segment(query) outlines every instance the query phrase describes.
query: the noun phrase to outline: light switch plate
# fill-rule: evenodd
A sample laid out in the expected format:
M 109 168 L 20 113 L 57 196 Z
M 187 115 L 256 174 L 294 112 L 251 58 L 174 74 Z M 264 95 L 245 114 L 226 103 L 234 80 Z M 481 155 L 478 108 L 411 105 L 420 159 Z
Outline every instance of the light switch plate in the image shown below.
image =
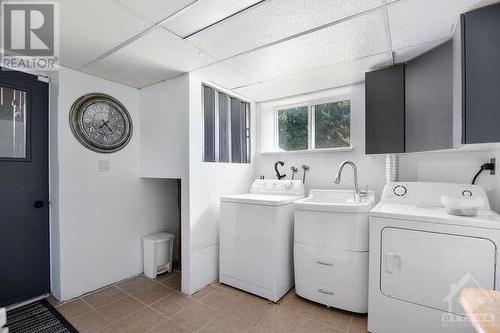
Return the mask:
M 98 171 L 102 172 L 106 172 L 111 170 L 110 165 L 110 161 L 108 160 L 99 160 L 98 163 Z

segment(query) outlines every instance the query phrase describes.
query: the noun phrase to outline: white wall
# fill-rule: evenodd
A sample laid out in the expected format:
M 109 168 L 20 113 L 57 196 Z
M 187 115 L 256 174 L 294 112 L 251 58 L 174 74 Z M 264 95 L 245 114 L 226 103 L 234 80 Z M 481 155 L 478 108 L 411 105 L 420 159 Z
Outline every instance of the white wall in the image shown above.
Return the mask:
M 327 98 L 339 95 L 351 94 L 352 98 L 351 121 L 351 135 L 353 150 L 345 152 L 303 153 L 296 152 L 290 153 L 271 153 L 257 154 L 257 176 L 263 175 L 267 178 L 275 178 L 274 162 L 280 160 L 285 162 L 286 173 L 290 174 L 289 166 L 294 165 L 299 168 L 303 164 L 309 165 L 311 170 L 307 177 L 306 189 L 317 188 L 352 188 L 353 180 L 351 170 L 345 168 L 341 184 L 337 185 L 333 181 L 339 165 L 343 161 L 348 159 L 354 161 L 358 167 L 360 185 L 376 191 L 378 199 L 385 182 L 385 157 L 380 155 L 365 155 L 364 150 L 365 107 L 364 84 L 359 84 L 354 86 L 307 94 L 281 100 L 258 104 L 259 130 L 258 137 L 267 142 L 259 146 L 268 151 L 273 129 L 269 122 L 273 119 L 269 115 L 276 105 L 294 104 L 311 100 Z M 488 162 L 490 157 L 500 158 L 500 154 L 497 146 L 491 145 L 492 152 L 484 151 L 479 152 L 455 150 L 425 153 L 405 154 L 400 154 L 400 181 L 416 181 L 470 183 L 474 174 L 479 168 L 481 164 Z M 491 176 L 488 172 L 484 172 L 477 182 L 487 190 L 492 208 L 500 212 L 500 175 Z M 484 146 L 479 148 L 485 150 Z
M 57 286 L 57 277 L 53 278 L 53 291 L 57 298 L 66 300 L 142 272 L 141 236 L 164 228 L 177 213 L 173 211 L 177 206 L 175 182 L 145 179 L 140 179 L 139 164 L 139 94 L 138 90 L 61 67 L 59 79 L 59 91 L 57 121 L 57 135 L 51 135 L 51 140 L 57 140 L 58 180 L 51 185 L 59 187 L 51 193 L 58 193 L 58 203 L 52 206 L 52 216 L 58 215 L 57 228 L 59 239 L 59 256 L 53 251 L 53 260 L 60 260 L 52 264 L 53 270 L 59 268 L 59 286 Z M 82 95 L 91 92 L 99 92 L 109 94 L 122 102 L 130 113 L 135 126 L 133 136 L 130 142 L 124 149 L 112 154 L 99 154 L 86 149 L 76 140 L 71 132 L 68 120 L 70 107 L 75 100 Z M 98 172 L 98 163 L 101 159 L 110 161 L 111 170 L 107 172 Z M 53 250 L 58 246 L 52 245 Z
M 202 79 L 190 74 L 190 95 L 189 100 L 190 112 L 189 116 L 190 160 L 189 174 L 190 189 L 189 193 L 190 209 L 190 279 L 189 284 L 191 293 L 218 279 L 218 254 L 219 234 L 220 196 L 247 192 L 251 183 L 255 177 L 254 154 L 250 154 L 252 163 L 248 164 L 214 163 L 203 163 L 203 121 L 202 98 Z M 255 104 L 251 103 L 252 116 L 251 125 L 255 124 Z M 213 84 L 207 83 L 218 89 L 226 92 L 226 90 Z M 255 148 L 255 139 L 250 146 Z M 228 91 L 231 95 L 245 99 Z

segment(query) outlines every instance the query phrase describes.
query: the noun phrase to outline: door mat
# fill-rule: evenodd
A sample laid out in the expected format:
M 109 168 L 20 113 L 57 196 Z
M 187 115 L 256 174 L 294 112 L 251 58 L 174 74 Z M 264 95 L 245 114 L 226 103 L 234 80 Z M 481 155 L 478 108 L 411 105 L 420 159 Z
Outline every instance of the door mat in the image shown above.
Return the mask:
M 41 300 L 15 309 L 7 311 L 7 326 L 10 333 L 79 333 L 54 307 L 45 300 Z

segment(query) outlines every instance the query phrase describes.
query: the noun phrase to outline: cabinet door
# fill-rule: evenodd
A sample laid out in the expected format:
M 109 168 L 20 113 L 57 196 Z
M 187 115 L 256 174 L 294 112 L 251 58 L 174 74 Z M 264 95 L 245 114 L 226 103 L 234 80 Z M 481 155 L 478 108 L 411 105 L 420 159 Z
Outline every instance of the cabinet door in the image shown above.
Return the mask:
M 465 143 L 500 142 L 500 3 L 464 14 L 464 43 L 465 77 L 463 78 L 465 86 Z
M 404 84 L 404 68 L 403 64 L 384 69 L 366 73 L 365 78 L 366 100 L 365 113 L 366 111 L 366 128 L 365 132 L 366 138 L 366 154 L 399 153 L 404 152 L 405 141 L 404 134 L 404 106 L 404 93 L 405 89 Z
M 449 41 L 415 59 L 408 62 L 405 69 L 405 152 L 416 152 L 452 148 L 453 142 L 453 91 L 452 87 L 453 77 L 453 68 L 452 61 L 453 57 L 452 42 Z

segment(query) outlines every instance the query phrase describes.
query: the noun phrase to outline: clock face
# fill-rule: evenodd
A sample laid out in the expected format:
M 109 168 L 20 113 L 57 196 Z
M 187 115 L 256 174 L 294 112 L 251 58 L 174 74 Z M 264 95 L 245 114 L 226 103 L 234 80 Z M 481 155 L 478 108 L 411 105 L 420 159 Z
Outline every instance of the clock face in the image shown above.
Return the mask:
M 83 145 L 92 150 L 104 153 L 117 151 L 125 146 L 130 139 L 132 131 L 132 125 L 130 117 L 125 107 L 112 97 L 102 94 L 91 94 L 80 97 L 73 105 L 70 116 L 70 121 L 73 132 L 77 138 Z
M 90 140 L 100 145 L 111 146 L 122 140 L 125 135 L 125 120 L 121 113 L 113 106 L 104 102 L 96 102 L 87 106 L 82 113 L 82 121 L 81 125 L 84 129 L 85 136 Z

